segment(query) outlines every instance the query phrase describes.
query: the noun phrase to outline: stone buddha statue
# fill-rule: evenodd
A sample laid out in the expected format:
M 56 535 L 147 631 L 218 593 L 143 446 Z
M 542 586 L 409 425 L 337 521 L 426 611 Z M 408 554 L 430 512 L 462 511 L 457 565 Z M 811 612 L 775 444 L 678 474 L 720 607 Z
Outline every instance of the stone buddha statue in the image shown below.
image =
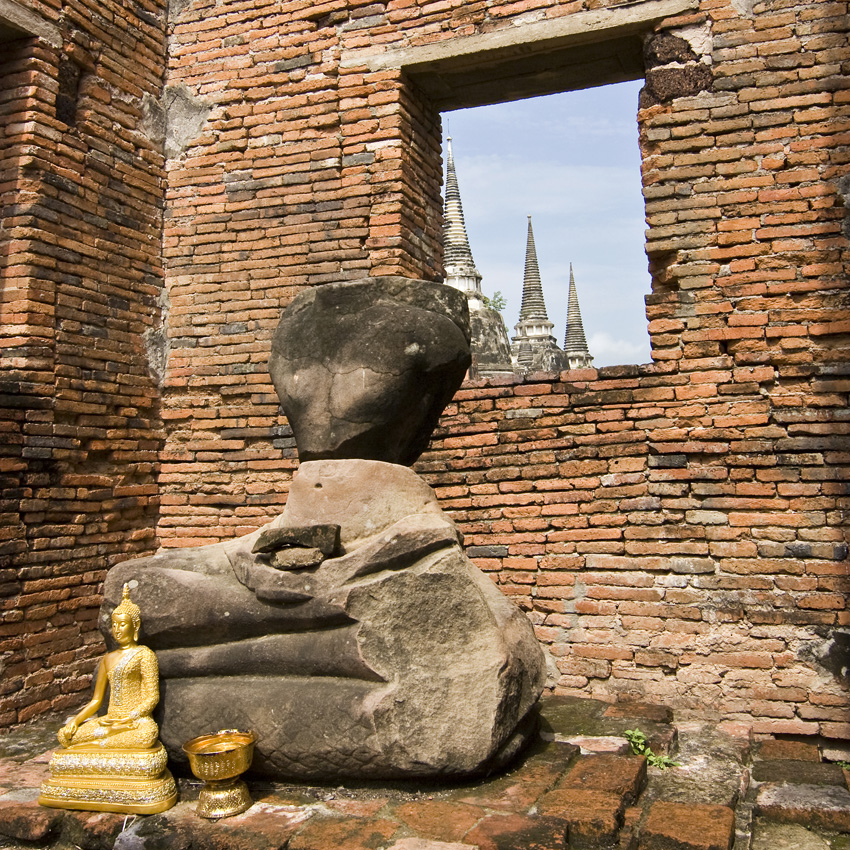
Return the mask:
M 64 808 L 146 814 L 164 811 L 173 805 L 177 797 L 174 781 L 166 767 L 167 753 L 158 739 L 158 727 L 151 714 L 159 699 L 157 656 L 148 648 L 138 644 L 141 621 L 140 608 L 129 599 L 129 588 L 124 586 L 121 601 L 111 614 L 111 635 L 118 647 L 103 656 L 97 667 L 94 693 L 90 702 L 58 732 L 61 748 L 54 753 L 49 766 L 51 777 L 42 786 L 39 801 L 42 805 Z M 94 716 L 102 707 L 108 685 L 110 691 L 106 715 Z
M 464 294 L 450 287 L 398 277 L 382 277 L 305 289 L 285 310 L 273 342 L 269 370 L 298 445 L 300 462 L 282 514 L 249 536 L 210 546 L 171 550 L 114 566 L 105 581 L 101 628 L 106 628 L 124 582 L 145 605 L 147 640 L 156 651 L 165 688 L 157 713 L 163 742 L 175 758 L 184 740 L 225 727 L 253 729 L 257 736 L 253 770 L 272 777 L 309 779 L 462 777 L 489 772 L 510 760 L 532 733 L 544 675 L 543 656 L 528 619 L 464 556 L 460 532 L 442 510 L 431 488 L 409 468 L 425 448 L 442 411 L 460 385 L 470 362 L 467 303 Z

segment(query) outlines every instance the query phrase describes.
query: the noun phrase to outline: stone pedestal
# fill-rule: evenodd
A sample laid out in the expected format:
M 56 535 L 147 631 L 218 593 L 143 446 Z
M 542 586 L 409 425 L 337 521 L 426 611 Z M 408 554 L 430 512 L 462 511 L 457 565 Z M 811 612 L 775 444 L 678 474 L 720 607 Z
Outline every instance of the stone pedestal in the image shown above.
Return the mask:
M 56 750 L 49 763 L 50 778 L 42 784 L 38 802 L 47 807 L 138 814 L 151 814 L 165 811 L 176 803 L 177 790 L 170 772 L 166 769 L 167 753 L 161 743 L 147 750 L 119 750 L 90 746 Z

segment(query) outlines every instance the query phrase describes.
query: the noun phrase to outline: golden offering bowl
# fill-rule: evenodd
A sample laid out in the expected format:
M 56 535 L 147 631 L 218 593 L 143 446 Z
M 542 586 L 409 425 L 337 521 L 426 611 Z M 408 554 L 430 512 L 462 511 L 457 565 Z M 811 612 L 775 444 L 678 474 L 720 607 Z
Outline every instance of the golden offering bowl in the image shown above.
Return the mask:
M 205 782 L 200 794 L 196 814 L 209 819 L 217 819 L 238 814 L 249 808 L 252 804 L 247 785 L 238 777 L 250 767 L 255 740 L 255 733 L 235 730 L 222 730 L 214 734 L 199 736 L 185 743 L 182 748 L 187 755 L 193 775 Z

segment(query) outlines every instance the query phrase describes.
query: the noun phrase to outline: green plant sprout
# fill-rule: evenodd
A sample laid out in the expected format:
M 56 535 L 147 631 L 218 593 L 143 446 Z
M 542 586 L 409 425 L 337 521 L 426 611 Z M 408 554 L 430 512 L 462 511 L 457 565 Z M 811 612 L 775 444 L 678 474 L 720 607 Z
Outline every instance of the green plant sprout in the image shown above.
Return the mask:
M 682 764 L 665 755 L 659 755 L 654 753 L 645 734 L 638 729 L 624 731 L 624 736 L 628 741 L 634 754 L 638 755 L 642 755 L 646 757 L 647 763 L 662 770 Z
M 507 302 L 505 298 L 500 291 L 496 291 L 492 297 L 482 295 L 482 300 L 485 307 L 501 312 L 505 309 Z

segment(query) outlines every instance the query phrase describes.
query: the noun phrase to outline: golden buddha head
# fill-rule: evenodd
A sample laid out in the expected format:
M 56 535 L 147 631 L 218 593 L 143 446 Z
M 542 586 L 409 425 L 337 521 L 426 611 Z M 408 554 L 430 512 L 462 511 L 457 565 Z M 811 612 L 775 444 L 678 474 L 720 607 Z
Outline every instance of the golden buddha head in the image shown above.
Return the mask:
M 121 603 L 112 611 L 112 632 L 116 640 L 120 643 L 132 634 L 134 641 L 138 638 L 141 622 L 141 610 L 129 597 L 129 584 L 124 584 Z

